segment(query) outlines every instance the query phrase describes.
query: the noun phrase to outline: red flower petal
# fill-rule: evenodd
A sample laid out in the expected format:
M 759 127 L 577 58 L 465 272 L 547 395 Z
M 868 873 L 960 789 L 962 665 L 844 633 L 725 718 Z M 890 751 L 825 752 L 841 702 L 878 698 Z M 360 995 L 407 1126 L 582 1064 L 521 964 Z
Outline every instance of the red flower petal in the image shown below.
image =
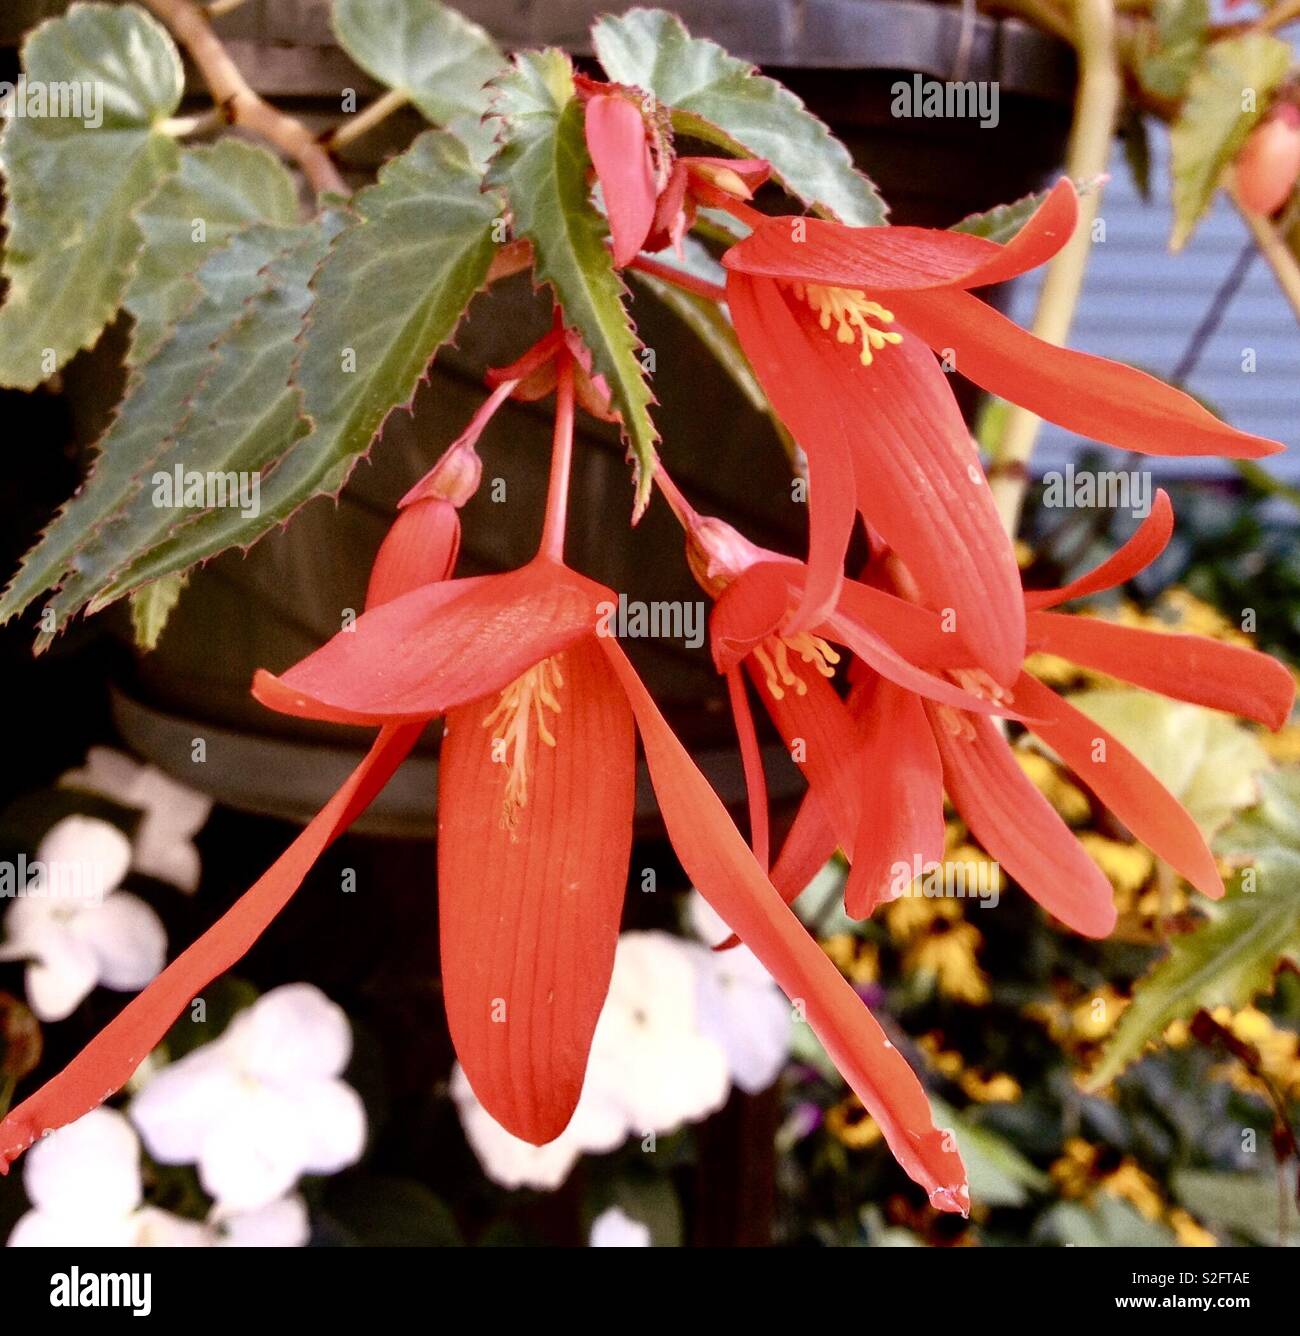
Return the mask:
M 126 1084 L 140 1064 L 161 1041 L 174 1020 L 215 977 L 235 965 L 294 894 L 321 853 L 349 826 L 383 787 L 418 739 L 422 724 L 384 729 L 354 773 L 261 878 L 210 928 L 126 1006 L 58 1075 L 13 1110 L 0 1126 L 0 1171 L 6 1171 L 9 1164 L 39 1137 L 86 1114 Z
M 366 596 L 366 608 L 376 607 L 423 585 L 446 580 L 451 575 L 459 551 L 461 532 L 458 510 L 452 502 L 439 498 L 417 499 L 401 510 L 383 541 L 373 563 Z
M 820 219 L 783 217 L 759 224 L 751 235 L 727 250 L 722 263 L 731 271 L 773 279 L 794 280 L 867 291 L 868 295 L 953 286 L 965 288 L 988 285 L 1017 276 L 1051 258 L 1070 238 L 1077 222 L 1077 196 L 1069 180 L 1061 180 L 1012 241 L 1004 245 L 965 233 L 916 227 L 853 228 Z
M 262 670 L 254 678 L 253 695 L 267 707 L 290 715 L 336 722 L 370 725 L 432 718 L 449 709 L 500 690 L 528 668 L 594 630 L 597 603 L 615 600 L 610 591 L 551 561 L 540 558 L 508 574 L 431 584 L 364 613 L 351 629 L 343 631 L 278 678 Z
M 864 742 L 859 773 L 861 810 L 860 825 L 851 852 L 852 863 L 845 891 L 845 910 L 852 918 L 867 918 L 881 902 L 896 898 L 897 863 L 905 862 L 918 872 L 942 859 L 944 850 L 943 775 L 941 760 L 921 699 L 880 677 L 872 687 L 858 693 Z
M 761 752 L 743 677 L 738 667 L 731 667 L 725 674 L 746 784 L 751 847 L 761 868 L 766 872 L 770 857 L 770 835 L 767 787 Z
M 823 619 L 837 591 L 853 518 L 853 492 L 863 516 L 906 564 L 930 607 L 955 610 L 957 636 L 994 679 L 1008 684 L 1019 670 L 1024 644 L 1023 600 L 1011 543 L 1002 530 L 977 455 L 946 378 L 928 352 L 910 336 L 880 351 L 870 366 L 861 366 L 857 348 L 820 329 L 813 310 L 774 282 L 730 274 L 727 295 L 743 347 L 774 408 L 808 456 L 810 545 L 807 586 L 792 628 L 807 629 Z
M 1192 817 L 1169 791 L 1127 748 L 1105 729 L 1026 673 L 1016 685 L 1017 698 L 1030 702 L 1038 719 L 1032 728 L 1130 832 L 1204 894 L 1217 899 L 1225 893 L 1223 883 L 1205 839 Z
M 875 1118 L 899 1164 L 926 1189 L 938 1210 L 966 1210 L 969 1200 L 964 1168 L 951 1138 L 935 1128 L 925 1090 L 848 983 L 790 911 L 763 874 L 717 796 L 671 730 L 615 640 L 600 641 L 624 687 L 636 717 L 651 774 L 669 836 L 688 876 L 718 913 L 760 959 L 789 997 L 797 1001 L 838 1068 Z
M 787 904 L 798 897 L 838 849 L 838 841 L 817 795 L 810 791 L 804 796 L 771 874 L 772 884 Z
M 626 698 L 593 636 L 573 644 L 557 658 L 564 684 L 555 692 L 561 709 L 546 714 L 555 747 L 542 743 L 534 723 L 527 742 L 527 798 L 510 827 L 502 819 L 509 758 L 494 758 L 497 731 L 483 725 L 496 701 L 461 706 L 448 714 L 440 755 L 438 885 L 444 999 L 453 1042 L 470 1083 L 488 1112 L 514 1135 L 539 1145 L 558 1137 L 569 1121 L 581 1092 L 591 1038 L 608 989 L 626 884 L 633 817 L 635 744 L 632 717 Z
M 642 248 L 654 218 L 656 202 L 656 189 L 653 163 L 647 139 L 645 121 L 639 108 L 622 95 L 594 95 L 587 103 L 585 115 L 585 134 L 587 146 L 601 186 L 611 232 L 614 263 L 621 267 L 630 262 Z
M 1009 745 L 989 719 L 967 716 L 976 736 L 970 741 L 952 735 L 936 708 L 926 706 L 943 762 L 945 786 L 953 803 L 981 845 L 1022 888 L 1065 925 L 1089 937 L 1106 937 L 1114 927 L 1116 916 L 1111 885 L 1062 820 L 1020 768 Z
M 1053 654 L 1169 697 L 1250 718 L 1276 730 L 1286 723 L 1294 702 L 1296 682 L 1284 664 L 1257 651 L 1199 636 L 1128 627 L 1098 618 L 1036 611 L 1028 617 L 1033 643 Z
M 1108 590 L 1123 584 L 1155 561 L 1165 550 L 1173 534 L 1174 516 L 1167 493 L 1159 488 L 1154 499 L 1151 511 L 1131 537 L 1108 558 L 1095 568 L 1064 587 L 1042 590 L 1026 590 L 1024 595 L 1026 608 L 1030 610 L 1046 608 Z
M 1213 455 L 1253 459 L 1282 451 L 1282 444 L 1241 432 L 1227 425 L 1187 395 L 1134 368 L 1100 357 L 1056 346 L 1035 337 L 969 293 L 948 291 L 889 295 L 897 318 L 934 349 L 952 349 L 959 372 L 984 388 L 1074 432 L 1114 446 L 1146 454 L 1182 456 Z

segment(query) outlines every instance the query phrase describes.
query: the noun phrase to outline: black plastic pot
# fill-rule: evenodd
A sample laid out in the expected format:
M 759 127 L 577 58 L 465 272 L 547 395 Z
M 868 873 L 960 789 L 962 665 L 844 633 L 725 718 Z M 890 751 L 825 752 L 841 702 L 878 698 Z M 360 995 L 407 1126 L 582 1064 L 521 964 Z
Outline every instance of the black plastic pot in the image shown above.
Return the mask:
M 410 416 L 396 414 L 335 505 L 317 500 L 246 555 L 228 554 L 196 573 L 155 652 L 140 657 L 115 694 L 115 718 L 125 741 L 155 762 L 236 807 L 302 820 L 315 810 L 357 758 L 362 741 L 347 731 L 271 716 L 247 695 L 254 668 L 282 669 L 339 630 L 343 609 L 360 608 L 369 564 L 400 496 L 465 422 L 480 399 L 483 367 L 508 362 L 546 328 L 547 309 L 521 275 L 477 300 L 455 346 L 441 355 Z M 1062 44 L 1022 25 L 910 0 L 769 0 L 739 4 L 687 0 L 674 6 L 692 29 L 768 66 L 832 125 L 892 203 L 894 221 L 942 225 L 1033 189 L 1058 166 L 1069 121 L 1073 55 Z M 803 507 L 791 504 L 788 467 L 771 432 L 684 328 L 646 294 L 633 307 L 639 330 L 655 356 L 664 457 L 701 506 L 729 517 L 758 541 L 801 551 Z M 569 559 L 634 600 L 699 598 L 682 558 L 680 533 L 662 506 L 653 506 L 636 531 L 621 527 L 631 501 L 629 474 L 613 431 L 585 421 L 577 460 Z M 330 42 L 324 4 L 299 0 L 296 4 L 246 5 L 221 22 L 253 84 L 296 101 L 303 114 L 325 121 L 342 86 L 368 87 Z M 544 411 L 510 404 L 484 438 L 485 476 L 506 478 L 509 506 L 494 505 L 485 490 L 466 508 L 463 571 L 500 569 L 530 555 L 544 493 L 549 429 Z M 633 641 L 627 648 L 728 802 L 740 799 L 740 777 L 722 694 L 705 652 L 662 641 Z M 510 45 L 559 42 L 585 55 L 589 20 L 609 4 L 494 0 L 460 5 Z M 935 77 L 998 81 L 1001 95 L 999 124 L 891 117 L 892 84 L 914 71 Z M 436 742 L 430 739 L 370 811 L 364 830 L 432 835 Z M 416 130 L 415 119 L 397 122 L 362 148 L 378 160 Z M 781 748 L 770 755 L 777 799 L 799 787 Z M 207 762 L 191 764 L 194 737 L 207 739 Z

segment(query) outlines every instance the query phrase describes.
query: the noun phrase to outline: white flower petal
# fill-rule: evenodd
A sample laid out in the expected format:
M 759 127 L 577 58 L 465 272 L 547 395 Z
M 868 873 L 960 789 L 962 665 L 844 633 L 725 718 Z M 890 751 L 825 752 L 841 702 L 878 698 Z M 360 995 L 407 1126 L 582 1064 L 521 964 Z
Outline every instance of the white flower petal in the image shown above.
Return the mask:
M 134 1244 L 138 1247 L 214 1247 L 213 1237 L 204 1223 L 190 1220 L 155 1207 L 146 1206 L 137 1212 L 132 1221 L 135 1231 Z
M 310 1223 L 305 1201 L 297 1194 L 278 1199 L 254 1211 L 231 1213 L 215 1210 L 209 1222 L 217 1237 L 217 1247 L 305 1247 L 310 1237 Z
M 755 957 L 744 947 L 720 954 L 700 948 L 697 958 L 699 974 L 698 997 L 700 1031 L 718 1043 L 726 1055 L 731 1080 L 750 1095 L 766 1088 L 777 1078 L 789 1055 L 792 1032 L 791 1008 Z
M 119 1111 L 100 1107 L 42 1139 L 28 1152 L 24 1169 L 24 1185 L 29 1199 L 39 1212 L 55 1215 L 126 1218 L 139 1204 L 142 1192 L 139 1164 L 139 1144 L 129 1122 Z
M 120 884 L 129 869 L 131 861 L 131 843 L 120 829 L 101 819 L 80 815 L 71 815 L 57 822 L 41 841 L 36 854 L 37 861 L 45 864 L 49 878 L 56 883 L 81 878 L 100 895 L 104 895 Z
M 68 930 L 54 930 L 45 934 L 40 944 L 38 958 L 26 968 L 25 981 L 28 1002 L 35 1015 L 44 1023 L 65 1020 L 94 988 L 97 982 L 99 965 L 92 948 Z
M 7 1247 L 70 1248 L 130 1247 L 136 1245 L 136 1225 L 132 1215 L 100 1216 L 84 1213 L 57 1214 L 33 1209 L 24 1215 L 15 1226 L 7 1242 Z
M 651 1232 L 649 1226 L 627 1215 L 619 1206 L 609 1208 L 596 1218 L 590 1231 L 589 1247 L 651 1247 Z
M 350 1025 L 343 1010 L 312 985 L 301 983 L 273 988 L 236 1019 L 224 1039 L 237 1053 L 242 1068 L 270 1082 L 286 1086 L 306 1079 L 336 1077 L 345 1069 L 351 1054 L 352 1039 Z
M 151 1155 L 160 1162 L 170 1164 L 196 1163 L 213 1125 L 230 1119 L 245 1093 L 238 1075 L 218 1043 L 206 1045 L 153 1074 L 129 1105 L 129 1114 Z
M 205 1189 L 226 1212 L 253 1211 L 290 1192 L 302 1172 L 303 1143 L 298 1112 L 291 1100 L 265 1086 L 255 1087 L 231 1106 L 230 1116 L 209 1126 L 198 1160 L 199 1177 Z
M 72 925 L 76 934 L 92 948 L 98 963 L 98 980 L 106 987 L 120 991 L 139 991 L 160 973 L 166 961 L 166 935 L 162 922 L 152 907 L 138 897 L 127 892 L 115 891 L 100 906 L 83 910 Z

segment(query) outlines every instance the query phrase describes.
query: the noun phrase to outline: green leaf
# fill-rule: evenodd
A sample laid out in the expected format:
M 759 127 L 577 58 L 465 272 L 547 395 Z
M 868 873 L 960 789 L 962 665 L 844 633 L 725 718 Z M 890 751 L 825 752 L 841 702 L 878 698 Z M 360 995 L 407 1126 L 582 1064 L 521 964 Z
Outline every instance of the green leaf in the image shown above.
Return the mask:
M 662 10 L 636 9 L 619 16 L 603 16 L 592 29 L 597 56 L 610 79 L 647 90 L 672 111 L 673 127 L 680 133 L 708 142 L 736 155 L 766 158 L 782 186 L 817 212 L 852 225 L 869 226 L 885 223 L 888 208 L 869 179 L 855 168 L 848 151 L 793 93 L 710 40 L 693 38 L 678 18 Z
M 957 1112 L 933 1094 L 930 1101 L 938 1126 L 951 1129 L 966 1167 L 972 1199 L 984 1206 L 1020 1206 L 1029 1201 L 1031 1194 L 1045 1192 L 1051 1184 L 1048 1176 L 1034 1166 L 1004 1137 Z
M 89 4 L 74 6 L 65 17 L 46 22 L 29 37 L 22 52 L 30 89 L 59 85 L 78 94 L 82 116 L 16 115 L 7 120 L 0 144 L 0 166 L 7 180 L 6 244 L 2 269 L 10 285 L 0 316 L 0 384 L 32 389 L 81 349 L 92 345 L 117 309 L 130 278 L 142 237 L 132 214 L 176 166 L 179 150 L 158 125 L 176 110 L 183 88 L 179 54 L 166 31 L 138 7 Z M 65 109 L 76 109 L 70 95 Z
M 148 466 L 168 446 L 189 415 L 193 401 L 216 362 L 215 346 L 245 314 L 245 303 L 266 286 L 262 268 L 288 244 L 292 234 L 287 228 L 253 228 L 237 235 L 201 267 L 197 279 L 204 296 L 184 318 L 146 368 L 133 372 L 116 415 L 99 444 L 97 456 L 85 484 L 69 501 L 27 556 L 0 604 L 0 620 L 16 615 L 43 592 L 58 585 L 72 568 L 78 549 L 90 542 L 94 534 L 141 487 Z
M 1254 866 L 1231 886 L 1222 902 L 1206 904 L 1207 922 L 1173 940 L 1166 956 L 1133 988 L 1133 999 L 1120 1018 L 1086 1084 L 1091 1091 L 1105 1087 L 1153 1041 L 1157 1040 L 1170 1022 L 1219 1005 L 1241 1008 L 1270 984 L 1279 957 L 1300 958 L 1300 850 L 1294 842 L 1294 831 L 1300 816 L 1294 806 L 1294 775 L 1282 780 L 1267 775 L 1261 780 L 1266 802 L 1221 844 L 1253 851 Z M 1278 812 L 1275 825 L 1267 815 L 1270 802 Z
M 1199 59 L 1205 45 L 1209 20 L 1209 0 L 1156 0 L 1154 12 L 1156 21 L 1156 43 L 1153 51 L 1140 60 L 1138 67 L 1139 81 L 1148 92 L 1157 97 L 1174 100 L 1183 95 L 1189 78 Z
M 163 182 L 134 216 L 145 243 L 122 304 L 136 320 L 130 356 L 133 363 L 147 362 L 164 342 L 170 327 L 195 301 L 200 291 L 193 278 L 200 265 L 235 232 L 258 222 L 290 226 L 297 216 L 297 197 L 293 179 L 278 159 L 263 149 L 228 136 L 213 145 L 183 150 L 177 173 Z
M 458 1247 L 464 1244 L 450 1207 L 418 1181 L 391 1176 L 351 1173 L 329 1182 L 323 1206 L 329 1216 L 340 1224 L 361 1247 Z
M 1264 1246 L 1282 1246 L 1283 1240 L 1279 1225 L 1285 1224 L 1286 1246 L 1300 1246 L 1300 1217 L 1288 1183 L 1280 1187 L 1276 1175 L 1265 1173 L 1226 1173 L 1203 1170 L 1178 1170 L 1171 1177 L 1173 1193 L 1183 1206 L 1207 1224 L 1235 1232 Z
M 333 0 L 332 24 L 337 40 L 358 65 L 378 81 L 403 94 L 435 125 L 450 128 L 469 144 L 476 156 L 487 157 L 491 147 L 491 131 L 480 123 L 491 99 L 485 84 L 505 68 L 507 60 L 486 30 L 436 0 Z
M 1135 188 L 1143 201 L 1149 204 L 1151 197 L 1151 155 L 1147 120 L 1140 108 L 1132 103 L 1127 103 L 1121 115 L 1118 130 L 1125 156 Z
M 130 605 L 133 633 L 137 647 L 146 652 L 156 649 L 168 619 L 173 611 L 188 580 L 187 572 L 173 572 L 136 591 L 131 597 Z
M 409 403 L 436 352 L 453 334 L 472 296 L 482 286 L 494 252 L 495 201 L 480 191 L 480 177 L 459 141 L 448 133 L 428 131 L 384 167 L 377 182 L 356 196 L 357 220 L 340 233 L 312 280 L 315 304 L 301 334 L 296 323 L 300 292 L 296 286 L 282 291 L 241 334 L 231 353 L 261 359 L 274 347 L 279 394 L 257 417 L 245 416 L 243 434 L 230 441 L 242 462 L 225 466 L 262 470 L 259 513 L 250 519 L 235 508 L 205 510 L 121 571 L 95 598 L 97 607 L 168 571 L 183 569 L 235 545 L 248 546 L 316 495 L 336 493 L 396 407 Z M 229 410 L 238 415 L 242 408 L 236 393 Z M 300 394 L 303 422 L 295 415 Z M 292 368 L 295 385 L 286 386 Z
M 1264 33 L 1250 33 L 1209 44 L 1189 79 L 1184 104 L 1171 129 L 1174 223 L 1170 246 L 1175 251 L 1182 247 L 1207 209 L 1225 168 L 1233 159 L 1269 102 L 1269 96 L 1289 71 L 1292 50 L 1286 42 Z
M 635 513 L 639 513 L 648 498 L 654 466 L 657 434 L 649 413 L 652 396 L 638 352 L 640 345 L 623 303 L 624 288 L 606 244 L 607 222 L 591 202 L 589 183 L 590 162 L 585 143 L 582 106 L 574 96 L 572 64 L 564 53 L 555 49 L 518 55 L 510 73 L 498 81 L 499 95 L 493 109 L 507 125 L 505 139 L 489 170 L 490 183 L 503 188 L 510 202 L 516 234 L 533 242 L 535 279 L 551 284 L 568 325 L 580 334 L 592 354 L 595 371 L 606 377 L 636 469 Z
M 968 215 L 949 230 L 973 235 L 1004 244 L 1018 232 L 1046 199 L 1048 191 L 1039 191 L 1025 196 L 1014 202 L 997 206 L 987 211 Z
M 1121 1248 L 1176 1246 L 1176 1237 L 1166 1225 L 1148 1220 L 1126 1201 L 1103 1194 L 1089 1205 L 1073 1202 L 1059 1202 L 1042 1215 L 1035 1226 L 1035 1235 L 1045 1235 L 1056 1240 L 1063 1246 Z

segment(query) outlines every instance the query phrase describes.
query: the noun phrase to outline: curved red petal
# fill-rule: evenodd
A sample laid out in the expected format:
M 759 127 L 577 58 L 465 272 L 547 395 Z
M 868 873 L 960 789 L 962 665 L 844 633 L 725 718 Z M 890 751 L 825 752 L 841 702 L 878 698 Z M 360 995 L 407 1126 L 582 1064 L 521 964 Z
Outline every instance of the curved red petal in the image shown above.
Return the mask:
M 1108 558 L 1092 570 L 1063 587 L 1041 590 L 1026 590 L 1024 595 L 1026 608 L 1032 610 L 1047 608 L 1069 601 L 1109 590 L 1123 584 L 1150 565 L 1164 552 L 1173 534 L 1174 516 L 1169 497 L 1163 489 L 1158 489 L 1149 514 L 1130 538 Z
M 267 707 L 293 716 L 344 723 L 367 724 L 424 720 L 501 689 L 528 668 L 594 631 L 598 603 L 615 600 L 610 591 L 555 563 L 540 558 L 518 570 L 501 575 L 430 584 L 364 613 L 352 626 L 278 677 L 261 670 L 254 679 L 253 695 Z
M 621 267 L 630 262 L 642 248 L 654 219 L 657 195 L 652 161 L 643 114 L 628 98 L 617 94 L 600 94 L 588 100 L 585 113 L 585 139 L 602 191 L 611 232 L 614 263 Z
M 593 636 L 573 644 L 556 659 L 564 682 L 554 691 L 560 709 L 546 716 L 556 746 L 547 746 L 532 728 L 527 739 L 527 798 L 510 826 L 502 819 L 509 762 L 485 721 L 495 703 L 478 702 L 449 712 L 440 753 L 438 883 L 443 988 L 451 1036 L 470 1084 L 489 1113 L 515 1136 L 539 1145 L 556 1138 L 568 1123 L 581 1092 L 591 1038 L 608 989 L 626 887 L 633 818 L 635 745 L 632 716 L 626 698 Z
M 612 639 L 600 642 L 624 686 L 634 713 L 669 836 L 688 876 L 717 912 L 759 958 L 790 998 L 794 999 L 840 1071 L 878 1123 L 899 1164 L 929 1193 L 932 1204 L 942 1210 L 967 1210 L 969 1198 L 964 1168 L 951 1136 L 935 1128 L 924 1088 L 854 991 L 776 893 L 708 783 L 674 735 L 619 646 Z
M 881 677 L 863 698 L 860 717 L 863 734 L 862 762 L 859 773 L 861 812 L 845 894 L 845 910 L 853 918 L 867 918 L 880 903 L 898 897 L 899 863 L 916 870 L 905 876 L 908 883 L 923 870 L 941 860 L 944 851 L 943 776 L 941 760 L 921 699 Z
M 866 291 L 871 295 L 948 286 L 967 288 L 1002 282 L 1038 266 L 1055 255 L 1072 235 L 1078 219 L 1077 195 L 1070 181 L 1062 179 L 1013 239 L 1005 244 L 955 231 L 900 226 L 856 228 L 813 218 L 777 218 L 758 225 L 751 235 L 729 248 L 722 263 L 731 270 L 759 277 L 802 281 Z
M 373 563 L 366 595 L 366 608 L 377 607 L 426 584 L 443 581 L 451 575 L 459 550 L 461 533 L 459 515 L 455 504 L 440 498 L 416 499 L 400 511 L 384 539 Z
M 834 854 L 839 846 L 830 822 L 817 796 L 810 791 L 805 794 L 771 873 L 772 884 L 787 904 L 797 898 Z
M 1063 761 L 1132 834 L 1204 894 L 1217 899 L 1224 894 L 1224 886 L 1213 856 L 1196 822 L 1164 785 L 1121 743 L 1107 731 L 1035 679 L 1025 674 L 1017 685 L 1017 696 L 1033 704 L 1038 720 L 1032 729 Z
M 810 545 L 807 586 L 792 628 L 806 630 L 821 620 L 839 586 L 855 502 L 843 489 L 855 487 L 857 509 L 907 566 L 930 607 L 954 610 L 958 636 L 978 664 L 1004 685 L 1013 680 L 1024 654 L 1024 609 L 1019 577 L 1010 540 L 1003 533 L 983 471 L 946 377 L 926 349 L 910 335 L 878 352 L 870 366 L 862 366 L 857 348 L 820 329 L 813 309 L 773 282 L 732 273 L 728 281 L 728 298 L 743 347 L 774 408 L 808 456 Z
M 1124 626 L 1098 618 L 1036 611 L 1028 617 L 1032 642 L 1053 654 L 1168 697 L 1253 719 L 1275 730 L 1285 725 L 1294 703 L 1296 684 L 1291 672 L 1282 663 L 1258 651 L 1204 637 Z
M 770 858 L 770 836 L 767 787 L 761 752 L 743 677 L 738 667 L 731 667 L 725 674 L 745 779 L 749 818 L 750 844 L 759 865 L 766 873 Z
M 1109 359 L 1053 345 L 1026 331 L 968 292 L 890 294 L 891 303 L 899 319 L 934 349 L 952 349 L 958 371 L 976 384 L 1061 426 L 1101 442 L 1145 454 L 1179 456 L 1214 455 L 1237 458 L 1258 458 L 1282 451 L 1282 444 L 1235 430 L 1184 393 L 1143 372 Z
M 1062 820 L 1020 768 L 1008 743 L 989 719 L 968 717 L 975 734 L 970 740 L 951 733 L 936 708 L 926 706 L 943 764 L 945 785 L 952 802 L 984 849 L 1038 902 L 1065 925 L 1089 937 L 1106 937 L 1117 921 L 1111 885 Z
M 222 917 L 136 996 L 62 1071 L 12 1111 L 0 1126 L 0 1170 L 6 1167 L 39 1137 L 84 1115 L 120 1089 L 163 1038 L 172 1023 L 216 976 L 230 968 L 243 956 L 296 891 L 319 856 L 381 790 L 419 737 L 422 724 L 383 729 L 366 757 L 340 789 L 260 879 Z

